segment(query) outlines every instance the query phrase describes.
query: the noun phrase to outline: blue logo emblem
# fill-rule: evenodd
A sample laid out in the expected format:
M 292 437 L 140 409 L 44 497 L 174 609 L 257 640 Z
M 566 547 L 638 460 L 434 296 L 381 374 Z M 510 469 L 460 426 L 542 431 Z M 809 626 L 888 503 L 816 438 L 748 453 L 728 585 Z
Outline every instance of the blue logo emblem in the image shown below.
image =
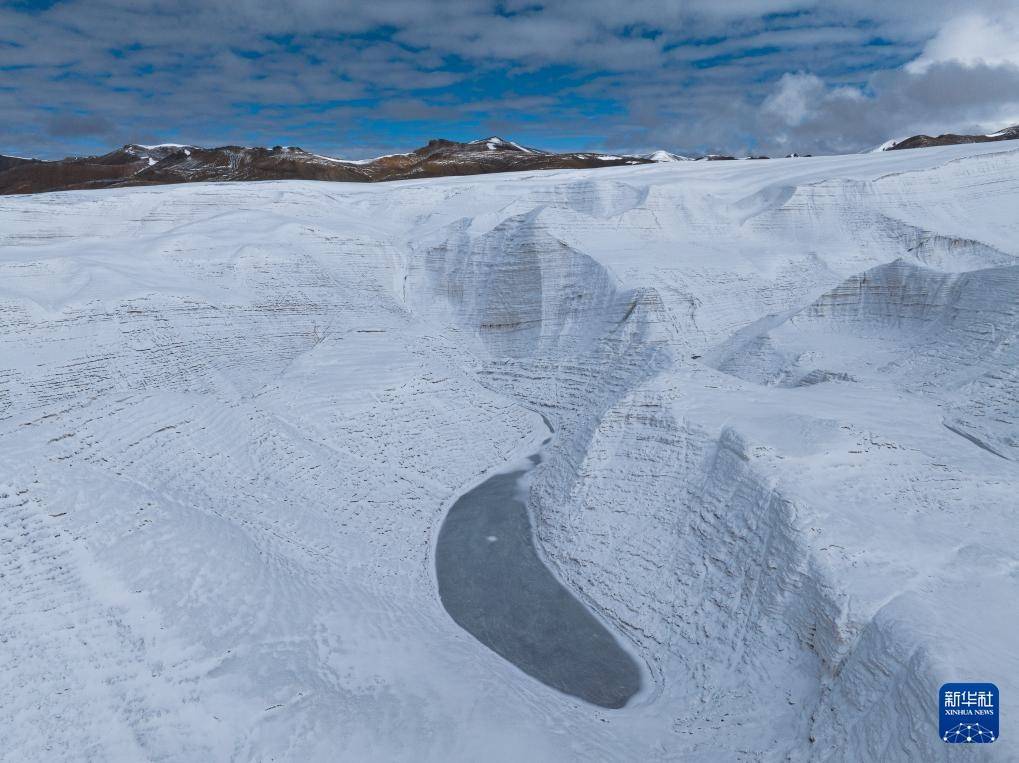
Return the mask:
M 990 683 L 951 683 L 943 685 L 939 691 L 940 716 L 939 733 L 944 742 L 954 744 L 992 743 L 997 740 L 999 733 L 999 692 L 997 687 Z

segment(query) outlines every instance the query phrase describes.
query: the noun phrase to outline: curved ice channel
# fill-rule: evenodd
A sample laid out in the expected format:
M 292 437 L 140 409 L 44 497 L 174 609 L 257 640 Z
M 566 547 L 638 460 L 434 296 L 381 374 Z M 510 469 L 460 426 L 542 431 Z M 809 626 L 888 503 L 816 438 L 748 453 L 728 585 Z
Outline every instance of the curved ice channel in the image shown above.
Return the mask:
M 622 648 L 610 632 L 545 566 L 536 551 L 521 480 L 541 458 L 535 454 L 530 468 L 492 476 L 460 497 L 450 509 L 440 529 L 436 551 L 436 571 L 441 602 L 454 620 L 482 643 L 531 676 L 553 688 L 606 708 L 621 708 L 641 687 L 640 669 L 632 656 Z

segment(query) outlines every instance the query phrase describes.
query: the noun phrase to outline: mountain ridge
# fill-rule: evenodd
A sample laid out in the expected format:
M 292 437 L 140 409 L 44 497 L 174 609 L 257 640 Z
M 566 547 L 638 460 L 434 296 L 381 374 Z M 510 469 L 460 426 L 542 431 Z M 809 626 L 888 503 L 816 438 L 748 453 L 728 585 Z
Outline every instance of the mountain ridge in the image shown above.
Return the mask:
M 730 160 L 737 157 L 725 154 L 683 155 L 664 150 L 640 154 L 608 154 L 584 151 L 554 152 L 526 146 L 494 135 L 466 142 L 437 138 L 410 152 L 389 154 L 367 159 L 345 159 L 313 153 L 296 146 L 253 147 L 234 145 L 211 147 L 172 143 L 150 145 L 130 143 L 101 155 L 45 160 L 0 154 L 0 195 L 186 183 L 299 179 L 341 182 L 383 182 L 409 179 L 555 169 L 593 169 L 603 167 L 698 160 Z M 943 134 L 936 136 L 921 134 L 880 144 L 874 152 L 1019 139 L 1019 124 L 985 135 Z M 768 159 L 754 154 L 746 159 Z
M 1019 125 L 1013 125 L 993 133 L 982 135 L 974 135 L 947 133 L 934 136 L 923 134 L 916 135 L 897 141 L 892 140 L 888 141 L 880 147 L 880 151 L 901 150 L 938 146 L 1001 141 L 1019 139 Z
M 469 175 L 522 170 L 577 169 L 651 163 L 651 159 L 635 156 L 604 154 L 593 152 L 547 152 L 493 136 L 468 142 L 435 139 L 411 152 L 386 155 L 367 160 L 346 160 L 312 153 L 295 146 L 253 147 L 230 145 L 209 148 L 180 144 L 128 144 L 100 156 L 72 157 L 49 161 L 0 156 L 0 195 L 208 181 L 245 181 L 294 179 L 360 182 L 375 182 L 456 175 Z

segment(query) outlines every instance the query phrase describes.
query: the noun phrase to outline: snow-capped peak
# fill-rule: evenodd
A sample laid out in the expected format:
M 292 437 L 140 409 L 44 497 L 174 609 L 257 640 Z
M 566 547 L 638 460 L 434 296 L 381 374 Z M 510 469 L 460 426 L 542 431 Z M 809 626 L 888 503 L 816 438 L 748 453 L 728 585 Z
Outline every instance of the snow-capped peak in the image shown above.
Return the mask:
M 995 138 L 1006 136 L 1010 138 L 1015 138 L 1019 137 L 1019 125 L 1014 125 L 986 135 L 986 137 Z
M 865 153 L 878 153 L 889 150 L 903 140 L 903 138 L 892 138 L 877 146 Z
M 484 145 L 487 150 L 515 150 L 527 153 L 535 153 L 535 152 L 514 142 L 505 140 L 497 136 L 491 136 L 487 138 L 472 141 L 467 145 Z
M 655 150 L 657 151 L 642 155 L 642 158 L 655 162 L 668 162 L 689 161 L 693 160 L 689 157 L 677 154 L 664 150 Z

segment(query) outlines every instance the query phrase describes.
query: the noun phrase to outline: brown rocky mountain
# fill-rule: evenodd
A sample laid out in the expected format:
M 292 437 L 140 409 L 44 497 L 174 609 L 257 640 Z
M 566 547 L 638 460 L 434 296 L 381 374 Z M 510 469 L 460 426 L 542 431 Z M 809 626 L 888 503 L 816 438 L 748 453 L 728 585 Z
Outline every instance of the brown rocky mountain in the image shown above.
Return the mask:
M 885 150 L 896 150 L 969 143 L 977 143 L 1019 139 L 1019 124 L 988 135 L 973 135 L 943 134 L 938 136 L 916 135 L 888 146 Z
M 496 137 L 464 143 L 445 140 L 434 140 L 413 152 L 360 161 L 342 160 L 310 153 L 295 147 L 251 148 L 232 146 L 209 148 L 171 144 L 148 146 L 130 144 L 98 157 L 74 157 L 53 161 L 46 161 L 0 156 L 0 194 L 33 193 L 47 191 L 206 181 L 233 181 L 295 179 L 368 182 L 453 175 L 467 175 L 510 171 L 600 167 L 649 163 L 646 158 L 588 153 L 552 153 L 524 147 Z
M 38 160 L 10 156 L 0 155 L 0 173 L 15 167 L 26 164 L 39 163 Z

